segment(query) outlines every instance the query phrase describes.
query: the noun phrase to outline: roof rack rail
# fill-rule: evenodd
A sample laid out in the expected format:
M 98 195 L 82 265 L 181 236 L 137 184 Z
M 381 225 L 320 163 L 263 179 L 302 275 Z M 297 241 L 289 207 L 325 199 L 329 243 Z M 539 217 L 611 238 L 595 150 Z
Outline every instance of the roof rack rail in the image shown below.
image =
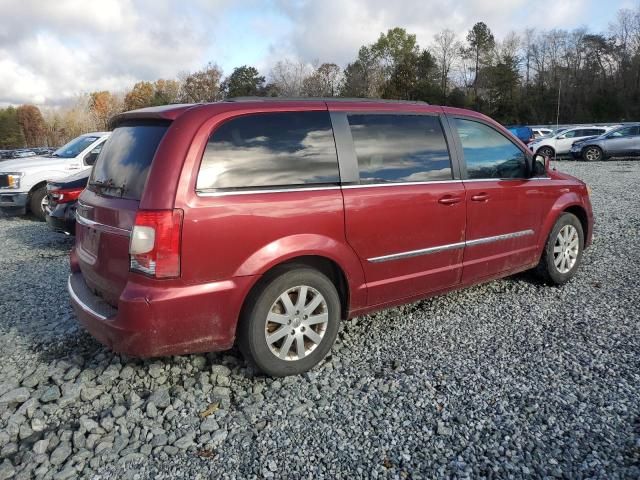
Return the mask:
M 430 105 L 426 102 L 417 100 L 394 100 L 390 99 L 368 98 L 333 97 L 273 97 L 251 96 L 242 96 L 240 97 L 231 97 L 223 100 L 223 102 L 250 102 L 254 101 L 263 102 L 294 101 L 314 101 L 337 102 L 372 102 L 379 103 L 402 104 L 411 104 Z

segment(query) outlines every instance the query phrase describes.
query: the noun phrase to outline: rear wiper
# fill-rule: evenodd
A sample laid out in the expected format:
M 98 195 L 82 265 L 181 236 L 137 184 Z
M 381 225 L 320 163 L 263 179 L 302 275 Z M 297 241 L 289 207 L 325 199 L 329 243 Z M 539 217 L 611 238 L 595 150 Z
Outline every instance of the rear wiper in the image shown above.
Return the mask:
M 114 190 L 120 193 L 120 197 L 122 197 L 124 193 L 124 186 L 116 186 L 113 184 L 113 180 L 110 179 L 105 181 L 103 180 L 93 180 L 88 183 L 89 186 L 95 186 L 104 189 Z

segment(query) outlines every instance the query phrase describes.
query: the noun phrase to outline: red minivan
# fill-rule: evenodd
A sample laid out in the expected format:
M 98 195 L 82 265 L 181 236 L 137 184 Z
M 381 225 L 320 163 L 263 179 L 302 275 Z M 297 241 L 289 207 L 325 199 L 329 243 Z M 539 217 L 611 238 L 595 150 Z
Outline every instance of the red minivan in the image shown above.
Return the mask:
M 209 104 L 165 106 L 126 112 L 113 119 L 115 129 L 103 149 L 77 207 L 77 239 L 72 254 L 68 288 L 80 322 L 101 342 L 123 354 L 147 357 L 229 349 L 236 341 L 247 359 L 267 374 L 281 376 L 305 372 L 324 358 L 335 341 L 340 320 L 535 268 L 547 283 L 563 284 L 577 272 L 583 249 L 591 244 L 593 220 L 587 185 L 577 179 L 549 169 L 547 160 L 536 156 L 495 121 L 473 111 L 409 102 L 374 100 L 309 99 L 301 100 L 244 98 Z

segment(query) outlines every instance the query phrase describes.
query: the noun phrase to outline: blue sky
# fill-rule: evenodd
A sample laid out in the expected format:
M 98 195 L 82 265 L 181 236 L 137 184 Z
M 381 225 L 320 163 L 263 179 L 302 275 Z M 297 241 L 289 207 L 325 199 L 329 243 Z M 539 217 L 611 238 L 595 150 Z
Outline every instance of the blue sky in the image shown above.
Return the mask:
M 79 94 L 102 89 L 125 91 L 137 81 L 176 77 L 181 72 L 192 71 L 212 62 L 221 66 L 226 75 L 235 67 L 246 64 L 255 66 L 267 77 L 275 62 L 284 58 L 308 63 L 335 62 L 343 67 L 355 57 L 360 46 L 375 41 L 381 32 L 398 25 L 417 35 L 420 46 L 429 47 L 435 33 L 445 28 L 453 30 L 462 41 L 471 26 L 478 21 L 486 22 L 499 40 L 512 31 L 519 33 L 530 27 L 540 29 L 585 27 L 594 32 L 606 31 L 619 8 L 640 9 L 640 0 L 614 0 L 607 2 L 592 0 L 321 0 L 93 0 L 89 9 L 85 0 L 0 0 L 0 16 L 4 20 L 0 33 L 0 105 L 27 103 L 54 106 L 71 102 Z

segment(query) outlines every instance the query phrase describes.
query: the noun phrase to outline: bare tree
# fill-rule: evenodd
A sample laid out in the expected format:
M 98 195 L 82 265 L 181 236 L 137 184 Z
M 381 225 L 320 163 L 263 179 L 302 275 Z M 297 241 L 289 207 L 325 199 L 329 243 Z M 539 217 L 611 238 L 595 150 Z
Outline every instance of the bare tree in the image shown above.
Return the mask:
M 339 66 L 333 63 L 323 63 L 310 75 L 305 78 L 303 82 L 303 91 L 304 95 L 319 97 L 332 97 L 338 95 L 340 86 L 342 81 L 342 72 Z
M 305 62 L 287 59 L 282 61 L 278 61 L 272 69 L 270 75 L 272 84 L 277 88 L 279 95 L 289 97 L 295 97 L 304 95 L 304 81 L 312 72 L 312 68 Z
M 434 35 L 434 42 L 432 49 L 437 62 L 440 74 L 440 84 L 443 101 L 447 99 L 449 76 L 453 65 L 457 58 L 459 58 L 462 47 L 461 43 L 456 40 L 455 34 L 452 30 L 446 29 Z

